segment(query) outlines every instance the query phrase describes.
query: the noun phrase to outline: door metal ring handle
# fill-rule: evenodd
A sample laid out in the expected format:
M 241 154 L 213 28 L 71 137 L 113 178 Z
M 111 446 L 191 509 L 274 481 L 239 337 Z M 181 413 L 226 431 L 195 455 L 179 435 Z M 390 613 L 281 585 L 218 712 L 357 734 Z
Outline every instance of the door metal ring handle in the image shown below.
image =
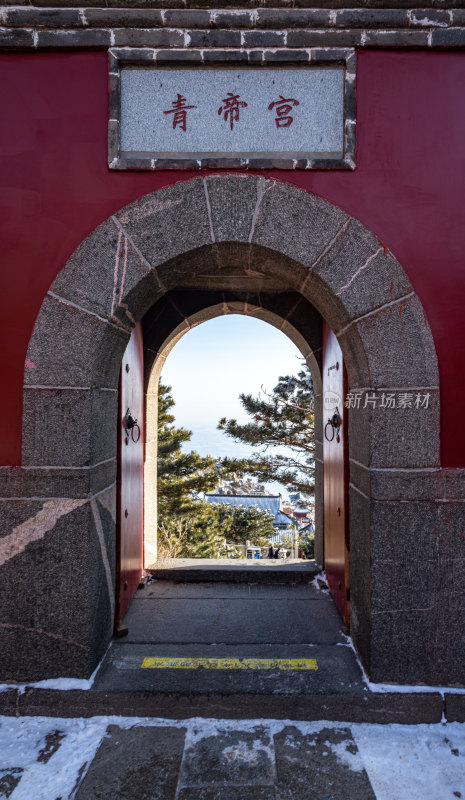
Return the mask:
M 125 425 L 126 431 L 130 433 L 132 441 L 136 443 L 140 440 L 140 428 L 137 421 L 131 414 L 128 407 L 125 417 Z

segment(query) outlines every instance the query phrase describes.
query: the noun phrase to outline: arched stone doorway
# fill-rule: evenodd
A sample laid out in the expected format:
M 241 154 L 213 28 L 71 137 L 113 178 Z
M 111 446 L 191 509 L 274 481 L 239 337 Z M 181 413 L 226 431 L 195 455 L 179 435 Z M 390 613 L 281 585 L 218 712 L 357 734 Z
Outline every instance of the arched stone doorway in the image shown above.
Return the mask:
M 42 305 L 28 351 L 24 393 L 23 468 L 21 478 L 12 477 L 13 498 L 8 504 L 9 526 L 16 537 L 3 562 L 9 594 L 1 628 L 6 678 L 27 679 L 67 674 L 86 675 L 93 671 L 112 634 L 117 393 L 119 367 L 132 325 L 169 292 L 215 291 L 255 296 L 294 294 L 322 314 L 338 337 L 347 367 L 350 390 L 429 392 L 429 409 L 397 408 L 378 415 L 370 406 L 350 416 L 350 478 L 352 637 L 372 680 L 415 682 L 451 681 L 450 663 L 441 675 L 437 669 L 444 640 L 438 635 L 439 618 L 426 617 L 411 601 L 412 577 L 428 587 L 428 548 L 415 546 L 419 536 L 434 530 L 434 511 L 431 501 L 419 508 L 415 473 L 439 466 L 438 372 L 434 345 L 423 310 L 401 267 L 379 241 L 358 222 L 321 199 L 289 185 L 252 176 L 224 175 L 185 181 L 142 198 L 99 226 L 78 248 L 54 282 Z M 424 643 L 434 636 L 437 647 L 426 653 Z M 179 325 L 188 324 L 187 309 L 179 311 Z

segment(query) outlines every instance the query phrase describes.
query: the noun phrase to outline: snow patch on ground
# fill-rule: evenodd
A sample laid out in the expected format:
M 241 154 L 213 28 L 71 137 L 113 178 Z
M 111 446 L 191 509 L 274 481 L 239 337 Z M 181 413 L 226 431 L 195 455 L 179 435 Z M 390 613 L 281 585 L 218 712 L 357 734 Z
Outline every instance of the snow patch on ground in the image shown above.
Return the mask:
M 186 747 L 201 738 L 232 732 L 265 732 L 270 738 L 271 748 L 274 735 L 288 726 L 293 726 L 305 736 L 317 734 L 324 729 L 341 730 L 341 723 L 324 721 L 306 722 L 287 720 L 225 720 L 194 718 L 176 721 L 157 718 L 126 718 L 110 716 L 85 719 L 70 719 L 35 717 L 16 718 L 0 716 L 0 780 L 10 773 L 17 785 L 9 796 L 11 800 L 51 800 L 56 797 L 72 800 L 110 724 L 126 729 L 133 727 L 176 726 L 187 728 Z M 328 746 L 343 764 L 353 771 L 366 770 L 378 800 L 440 800 L 444 798 L 465 797 L 465 725 L 458 723 L 426 725 L 387 725 L 344 723 L 344 731 L 350 730 L 358 748 L 357 753 L 350 738 L 336 744 L 328 741 Z M 253 758 L 253 749 L 247 748 L 229 755 L 247 761 Z M 263 738 L 257 738 L 254 744 L 259 750 L 264 748 Z
M 403 798 L 410 800 L 441 800 L 446 798 L 465 797 L 465 725 L 458 723 L 452 723 L 445 725 L 421 725 L 417 726 L 360 724 L 351 726 L 363 762 L 373 787 L 377 800 L 396 800 Z

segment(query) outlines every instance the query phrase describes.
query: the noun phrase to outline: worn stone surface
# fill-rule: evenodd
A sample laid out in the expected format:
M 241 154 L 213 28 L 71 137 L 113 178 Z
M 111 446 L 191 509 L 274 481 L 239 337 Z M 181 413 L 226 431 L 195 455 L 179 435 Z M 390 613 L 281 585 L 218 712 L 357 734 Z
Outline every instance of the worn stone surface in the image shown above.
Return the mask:
M 417 296 L 409 296 L 353 323 L 358 329 L 369 363 L 371 377 L 370 386 L 399 387 L 408 386 L 433 387 L 438 386 L 439 378 L 434 344 L 424 312 Z
M 52 30 L 40 29 L 37 34 L 37 47 L 43 49 L 68 49 L 72 48 L 101 49 L 110 47 L 112 43 L 111 31 L 108 29 L 99 29 L 98 28 L 83 30 Z
M 97 715 L 121 714 L 127 716 L 154 716 L 170 719 L 186 719 L 198 716 L 221 719 L 249 719 L 254 715 L 262 719 L 324 720 L 405 724 L 440 723 L 444 704 L 439 692 L 370 694 L 362 696 L 324 696 L 294 697 L 239 695 L 226 696 L 222 695 L 195 696 L 162 695 L 146 692 L 106 692 L 74 690 L 70 692 L 42 689 L 31 689 L 17 698 L 17 715 L 25 716 L 91 717 Z M 14 715 L 13 707 L 10 701 L 1 707 L 5 714 Z
M 129 627 L 128 642 L 143 642 L 158 641 L 166 643 L 187 643 L 192 642 L 237 644 L 242 643 L 265 643 L 271 641 L 278 643 L 289 644 L 305 641 L 317 644 L 333 644 L 338 641 L 343 641 L 340 635 L 340 618 L 333 604 L 315 600 L 321 604 L 319 614 L 309 612 L 307 600 L 292 600 L 292 586 L 288 598 L 281 597 L 279 605 L 270 615 L 269 599 L 224 598 L 212 604 L 209 599 L 183 600 L 182 591 L 178 599 L 158 600 L 155 615 L 153 600 L 139 600 L 146 605 L 141 609 L 136 606 L 130 608 L 126 617 L 126 623 Z
M 202 246 L 212 243 L 203 179 L 195 179 L 186 183 L 181 182 L 163 190 L 163 196 L 159 193 L 148 195 L 119 212 L 117 216 L 123 228 L 132 238 L 139 249 L 152 266 L 156 266 L 176 256 Z
M 370 501 L 351 487 L 349 493 L 350 554 L 350 633 L 365 669 L 369 674 L 371 663 L 371 578 L 372 566 Z
M 88 466 L 116 457 L 117 405 L 117 392 L 96 389 L 92 390 L 54 389 L 28 389 L 24 395 L 23 436 L 23 446 L 22 459 L 24 464 L 55 466 Z
M 356 29 L 348 30 L 301 29 L 297 30 L 289 30 L 287 37 L 287 47 L 359 47 L 362 39 L 361 30 Z
M 33 8 L 25 8 L 15 7 L 6 10 L 6 26 L 31 28 L 40 27 L 77 28 L 82 27 L 82 21 L 78 9 L 57 9 L 49 8 L 45 9 Z
M 345 230 L 336 240 L 332 246 L 314 267 L 314 271 L 326 285 L 326 294 L 336 295 L 344 305 L 346 316 L 345 325 L 351 320 L 406 294 L 412 290 L 407 278 L 400 266 L 390 253 L 386 252 L 382 243 L 356 220 L 352 219 Z
M 84 11 L 83 16 L 87 24 L 91 27 L 131 28 L 129 27 L 144 28 L 163 27 L 163 17 L 160 10 L 149 8 L 125 8 L 111 9 L 89 8 Z
M 342 798 L 357 798 L 357 800 L 377 800 L 351 732 L 348 728 L 327 728 L 312 734 L 303 734 L 295 727 L 289 726 L 274 736 L 276 759 L 277 783 L 280 800 L 293 800 L 298 797 L 305 797 L 310 785 L 314 797 L 330 797 L 337 791 L 336 796 Z
M 150 273 L 150 267 L 135 251 L 128 240 L 110 218 L 96 228 L 79 246 L 59 273 L 52 285 L 51 290 L 57 295 L 73 302 L 79 306 L 107 318 L 114 316 L 130 328 L 132 323 L 122 303 L 126 303 L 132 317 L 139 316 L 141 283 L 146 293 L 152 298 L 151 303 L 155 302 L 157 295 L 157 285 L 155 277 Z
M 403 468 L 397 470 L 377 468 L 373 469 L 366 467 L 355 461 L 350 462 L 350 481 L 365 494 L 376 500 L 431 500 L 435 498 L 446 500 L 460 500 L 465 494 L 464 482 L 465 478 L 464 470 L 456 469 L 427 468 L 423 470 Z
M 140 28 L 129 28 L 124 27 L 115 29 L 114 34 L 114 39 L 110 44 L 122 47 L 130 47 L 134 46 L 141 47 L 184 47 L 185 40 L 183 31 L 172 29 Z
M 412 408 L 379 408 L 381 392 L 375 389 L 363 390 L 360 408 L 349 408 L 349 450 L 351 458 L 367 466 L 378 468 L 434 468 L 439 466 L 439 398 L 437 390 L 420 389 L 420 395 L 429 392 L 429 408 L 415 408 L 415 402 L 417 391 L 406 388 L 405 393 L 412 395 Z M 378 398 L 376 408 L 369 404 L 364 409 L 365 399 L 369 403 L 374 397 Z M 396 398 L 400 395 L 401 391 L 395 391 Z
M 206 181 L 215 241 L 247 241 L 251 230 L 253 217 L 257 203 L 259 183 L 258 179 L 252 180 L 246 177 L 232 176 L 225 177 L 219 176 L 213 176 L 206 179 Z
M 275 800 L 275 790 L 270 786 L 260 786 L 247 784 L 243 786 L 237 786 L 227 785 L 228 800 Z M 222 800 L 224 797 L 224 783 L 219 785 L 196 787 L 197 788 L 189 787 L 180 789 L 177 800 Z
M 364 696 L 366 689 L 352 650 L 348 647 L 329 645 L 244 645 L 218 645 L 210 646 L 195 644 L 183 645 L 114 643 L 96 677 L 95 691 L 125 692 L 129 690 L 181 696 L 222 695 L 226 697 L 239 696 L 260 697 L 276 696 L 298 698 L 334 695 L 345 697 Z M 220 669 L 141 669 L 145 657 L 202 658 L 213 658 L 236 659 L 249 658 L 270 659 L 274 658 L 317 659 L 317 670 L 246 669 L 242 670 Z M 318 608 L 311 607 L 308 614 L 317 613 Z
M 136 797 L 140 800 L 174 800 L 180 766 L 184 745 L 185 729 L 181 727 L 137 727 L 127 730 L 122 729 L 115 725 L 110 725 L 93 761 L 76 795 L 76 800 L 87 800 L 91 797 L 112 800 L 116 797 L 122 800 L 132 800 Z
M 370 507 L 371 521 L 371 550 L 373 565 L 371 573 L 371 600 L 372 614 L 382 613 L 386 608 L 394 612 L 411 609 L 425 609 L 431 606 L 431 600 L 434 595 L 437 581 L 437 510 L 434 503 L 372 502 Z M 419 550 L 429 568 L 416 557 Z
M 274 782 L 273 756 L 270 737 L 264 726 L 257 725 L 252 731 L 229 731 L 219 735 L 206 736 L 188 745 L 184 754 L 180 779 L 180 785 L 184 790 L 197 789 L 205 787 L 221 789 L 225 796 L 230 787 L 245 785 L 249 787 L 272 787 Z M 184 798 L 193 796 L 184 791 Z
M 306 267 L 310 267 L 340 229 L 348 217 L 344 212 L 311 194 L 303 193 L 294 187 L 278 182 L 265 181 L 258 215 L 252 237 L 252 242 L 274 249 L 290 257 Z M 279 219 L 279 226 L 275 223 Z
M 465 695 L 461 694 L 445 693 L 445 716 L 448 722 L 465 722 Z
M 92 516 L 90 528 L 88 555 L 90 567 L 87 576 L 87 591 L 89 610 L 89 617 L 92 621 L 88 633 L 89 661 L 89 673 L 93 672 L 101 659 L 112 636 L 114 627 L 116 550 L 116 486 L 100 493 L 92 500 L 90 512 Z
M 0 497 L 7 498 L 29 497 L 46 498 L 55 498 L 59 497 L 72 498 L 82 498 L 100 491 L 115 482 L 116 476 L 116 460 L 112 459 L 95 467 L 70 469 L 62 468 L 0 468 Z
M 28 349 L 28 357 L 34 365 L 34 369 L 25 369 L 25 385 L 95 387 L 115 388 L 118 384 L 121 359 L 129 338 L 129 332 L 107 323 L 92 314 L 86 313 L 71 305 L 57 300 L 53 297 L 47 295 L 42 305 Z
M 27 513 L 31 515 L 24 542 L 26 547 L 0 568 L 2 585 L 15 585 L 15 593 L 1 593 L 0 630 L 3 680 L 41 679 L 44 675 L 57 676 L 87 674 L 89 657 L 87 612 L 93 600 L 88 596 L 87 587 L 89 568 L 89 540 L 83 532 L 92 530 L 89 503 L 85 503 L 67 513 L 62 501 L 49 501 L 50 522 L 40 523 L 39 511 L 42 503 L 28 505 Z M 18 512 L 23 522 L 25 509 L 21 507 Z M 35 536 L 27 544 L 27 535 L 35 532 Z

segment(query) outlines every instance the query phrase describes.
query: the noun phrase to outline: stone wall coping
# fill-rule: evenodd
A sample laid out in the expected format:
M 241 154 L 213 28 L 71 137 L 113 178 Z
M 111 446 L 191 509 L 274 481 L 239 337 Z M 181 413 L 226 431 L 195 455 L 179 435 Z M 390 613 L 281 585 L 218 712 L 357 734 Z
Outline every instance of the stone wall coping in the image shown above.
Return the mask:
M 205 51 L 213 47 L 220 51 L 254 49 L 253 63 L 267 60 L 265 54 L 275 49 L 282 53 L 288 49 L 301 52 L 300 59 L 306 61 L 309 48 L 364 47 L 453 48 L 465 46 L 465 11 L 462 0 L 443 0 L 438 8 L 434 0 L 391 0 L 381 9 L 377 0 L 347 0 L 340 2 L 329 0 L 297 0 L 291 9 L 283 2 L 244 3 L 242 8 L 234 8 L 228 2 L 225 8 L 216 8 L 216 3 L 203 0 L 201 9 L 187 0 L 135 0 L 129 5 L 127 0 L 94 0 L 77 4 L 71 0 L 32 3 L 22 0 L 13 5 L 0 1 L 0 49 L 29 50 L 96 49 L 105 50 L 112 46 L 126 47 L 179 48 L 184 51 L 195 51 L 197 60 L 206 60 Z

